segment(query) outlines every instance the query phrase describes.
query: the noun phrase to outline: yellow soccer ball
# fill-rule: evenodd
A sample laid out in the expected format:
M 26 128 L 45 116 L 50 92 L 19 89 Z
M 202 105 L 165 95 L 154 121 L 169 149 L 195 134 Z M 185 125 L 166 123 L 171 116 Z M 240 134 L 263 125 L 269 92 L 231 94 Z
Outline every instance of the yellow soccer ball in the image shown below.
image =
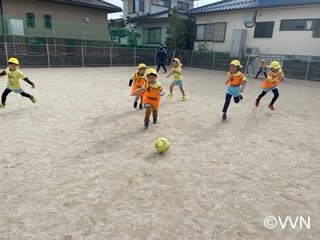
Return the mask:
M 163 137 L 160 137 L 155 140 L 155 148 L 158 153 L 164 153 L 169 149 L 170 145 L 170 143 L 168 139 Z

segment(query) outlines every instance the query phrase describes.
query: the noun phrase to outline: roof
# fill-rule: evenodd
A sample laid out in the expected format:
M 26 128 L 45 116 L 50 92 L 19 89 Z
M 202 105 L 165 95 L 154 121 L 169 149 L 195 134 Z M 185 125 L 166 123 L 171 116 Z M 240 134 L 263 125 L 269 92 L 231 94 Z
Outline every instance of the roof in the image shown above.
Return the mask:
M 147 14 L 135 17 L 131 17 L 131 21 L 133 22 L 150 21 L 155 21 L 159 20 L 163 21 L 164 19 L 167 20 L 171 12 L 171 10 L 168 10 L 160 12 L 153 14 Z M 185 11 L 179 11 L 179 14 L 182 19 L 188 19 L 187 14 L 186 16 Z
M 44 1 L 48 1 L 58 3 L 66 4 L 71 5 L 84 7 L 89 8 L 98 9 L 107 11 L 107 13 L 111 13 L 122 12 L 122 9 L 119 7 L 111 4 L 105 1 L 101 0 L 42 0 Z
M 187 13 L 196 14 L 210 13 L 217 12 L 235 11 L 239 10 L 256 9 L 273 8 L 282 7 L 296 7 L 300 6 L 319 5 L 320 7 L 320 0 L 223 0 L 218 2 L 210 4 L 200 7 L 191 9 L 187 11 Z

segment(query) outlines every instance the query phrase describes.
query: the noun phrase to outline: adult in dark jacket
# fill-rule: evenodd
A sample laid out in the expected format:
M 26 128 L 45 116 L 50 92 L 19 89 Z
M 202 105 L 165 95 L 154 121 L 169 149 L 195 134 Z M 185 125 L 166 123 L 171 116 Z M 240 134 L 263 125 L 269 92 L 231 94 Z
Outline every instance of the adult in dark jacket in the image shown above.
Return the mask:
M 157 72 L 159 71 L 161 65 L 163 68 L 165 73 L 167 72 L 166 68 L 164 64 L 165 60 L 168 60 L 167 54 L 165 48 L 164 50 L 163 44 L 160 44 L 160 47 L 158 52 L 156 56 L 157 62 L 158 63 Z

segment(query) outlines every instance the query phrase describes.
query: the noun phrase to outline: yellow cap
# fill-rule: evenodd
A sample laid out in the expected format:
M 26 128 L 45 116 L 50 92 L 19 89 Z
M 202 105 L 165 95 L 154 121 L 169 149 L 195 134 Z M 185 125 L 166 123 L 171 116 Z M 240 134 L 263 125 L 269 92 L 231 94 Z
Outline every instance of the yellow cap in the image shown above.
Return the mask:
M 144 63 L 140 63 L 138 66 L 138 69 L 145 68 L 146 68 L 146 65 Z
M 231 65 L 232 65 L 242 68 L 242 65 L 241 65 L 239 60 L 232 60 L 230 64 Z
M 180 60 L 177 58 L 173 58 L 172 62 L 173 61 L 176 61 L 180 66 Z
M 145 75 L 147 76 L 151 74 L 157 76 L 157 71 L 154 69 L 152 68 L 150 68 L 146 70 Z
M 9 63 L 13 63 L 17 65 L 19 65 L 19 62 L 17 58 L 13 58 L 13 57 L 9 59 L 8 62 Z
M 272 61 L 270 65 L 271 68 L 276 69 L 280 69 L 281 67 L 280 63 L 277 61 Z

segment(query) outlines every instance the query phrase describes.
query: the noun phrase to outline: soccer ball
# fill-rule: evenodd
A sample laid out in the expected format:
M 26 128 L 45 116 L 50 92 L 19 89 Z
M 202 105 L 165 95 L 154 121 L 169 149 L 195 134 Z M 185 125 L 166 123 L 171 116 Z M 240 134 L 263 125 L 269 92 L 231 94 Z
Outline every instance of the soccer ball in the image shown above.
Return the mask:
M 155 148 L 158 153 L 164 153 L 169 149 L 170 145 L 170 143 L 168 139 L 163 137 L 160 137 L 155 140 Z

